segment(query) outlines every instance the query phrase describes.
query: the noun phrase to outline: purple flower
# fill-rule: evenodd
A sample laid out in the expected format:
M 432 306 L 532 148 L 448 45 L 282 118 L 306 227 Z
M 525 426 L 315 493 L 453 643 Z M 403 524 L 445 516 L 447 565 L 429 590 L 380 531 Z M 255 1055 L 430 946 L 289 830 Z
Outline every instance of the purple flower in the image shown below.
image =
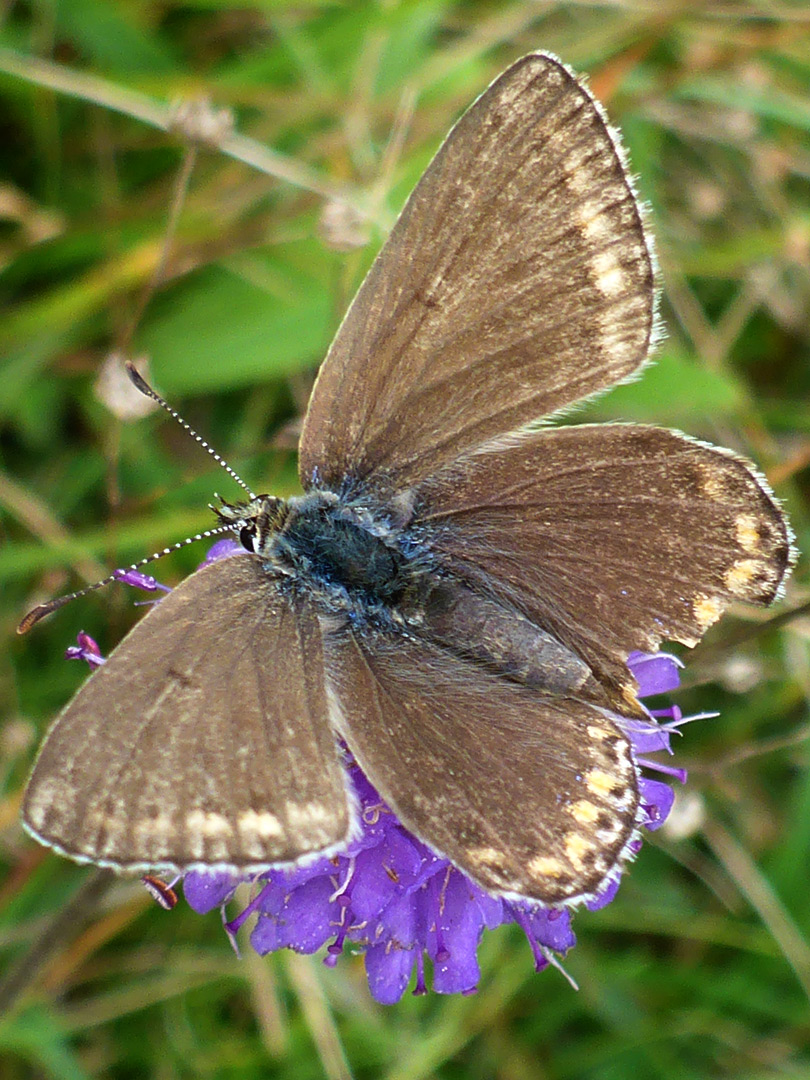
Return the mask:
M 569 909 L 490 896 L 446 859 L 440 857 L 401 824 L 347 752 L 346 767 L 358 799 L 362 832 L 340 855 L 291 869 L 275 869 L 256 878 L 254 899 L 226 926 L 233 936 L 251 913 L 258 916 L 249 943 L 261 955 L 286 947 L 305 954 L 326 948 L 324 962 L 333 967 L 344 950 L 363 952 L 370 991 L 376 1000 L 387 1005 L 399 1000 L 416 973 L 414 993 L 426 993 L 425 956 L 432 962 L 432 988 L 439 993 L 473 993 L 481 977 L 476 955 L 483 933 L 505 923 L 517 923 L 527 936 L 539 971 L 575 945 Z M 658 714 L 670 722 L 662 724 L 651 713 L 649 721 L 629 721 L 624 725 L 635 751 L 670 750 L 670 737 L 682 720 L 676 708 Z M 196 911 L 210 910 L 228 901 L 239 879 L 190 872 L 183 883 L 187 899 Z M 678 661 L 664 654 L 649 657 L 636 654 L 629 663 L 644 695 L 677 685 Z M 657 830 L 669 814 L 674 796 L 668 784 L 639 776 L 644 827 Z M 587 906 L 594 911 L 612 901 L 619 886 L 617 876 Z M 652 761 L 645 764 L 685 780 L 685 773 Z
M 415 995 L 427 992 L 425 957 L 432 963 L 432 989 L 442 994 L 475 992 L 481 975 L 476 954 L 484 932 L 509 922 L 519 925 L 529 941 L 537 971 L 554 964 L 575 944 L 569 908 L 494 897 L 404 828 L 344 747 L 345 767 L 356 794 L 361 830 L 340 854 L 274 870 L 247 879 L 225 873 L 188 872 L 183 881 L 184 898 L 195 911 L 203 913 L 226 906 L 240 881 L 252 881 L 254 898 L 225 925 L 232 940 L 250 915 L 257 915 L 249 943 L 261 955 L 283 948 L 309 954 L 325 949 L 324 963 L 333 967 L 344 952 L 363 952 L 370 991 L 377 1001 L 388 1005 L 399 1000 L 413 979 Z M 673 805 L 673 792 L 668 783 L 642 775 L 641 766 L 685 782 L 686 772 L 639 755 L 662 751 L 671 754 L 671 739 L 685 720 L 676 706 L 648 712 L 648 719 L 618 719 L 631 743 L 638 768 L 643 827 L 653 831 L 663 824 Z M 678 686 L 680 661 L 666 654 L 633 653 L 627 663 L 638 683 L 641 697 L 666 693 Z M 104 662 L 96 643 L 81 633 L 78 645 L 67 652 L 95 666 Z M 586 904 L 594 911 L 611 902 L 619 888 L 620 870 L 607 881 L 601 893 Z M 221 541 L 209 554 L 207 562 L 236 553 L 240 549 L 232 541 Z M 123 574 L 121 579 L 144 588 L 143 583 Z M 637 838 L 630 845 L 631 856 L 642 844 Z
M 77 636 L 77 644 L 73 646 L 68 646 L 65 652 L 65 659 L 77 659 L 86 661 L 92 670 L 105 663 L 105 659 L 102 655 L 99 647 L 95 640 L 83 631 L 80 631 Z
M 146 574 L 134 568 L 131 567 L 126 569 L 119 569 L 113 572 L 112 577 L 116 580 L 128 585 L 150 592 L 157 591 L 170 592 L 171 588 L 160 583 L 151 575 Z
M 231 538 L 223 538 L 210 547 L 201 566 L 211 563 L 223 558 L 238 554 L 245 554 L 245 548 L 235 540 Z

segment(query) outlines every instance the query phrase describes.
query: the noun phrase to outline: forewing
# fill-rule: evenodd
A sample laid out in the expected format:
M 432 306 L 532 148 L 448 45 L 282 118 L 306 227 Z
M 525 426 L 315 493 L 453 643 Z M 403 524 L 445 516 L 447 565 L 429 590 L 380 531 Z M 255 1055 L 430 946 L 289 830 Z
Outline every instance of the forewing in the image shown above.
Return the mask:
M 345 477 L 376 477 L 400 488 L 430 474 L 465 451 L 600 390 L 633 372 L 645 360 L 653 325 L 653 268 L 637 205 L 616 140 L 600 108 L 583 85 L 556 58 L 534 53 L 517 62 L 495 81 L 456 124 L 418 184 L 350 308 L 321 369 L 306 416 L 301 443 L 300 474 L 304 485 L 337 488 Z
M 535 898 L 546 903 L 570 902 L 597 893 L 625 856 L 634 831 L 638 801 L 636 774 L 627 739 L 604 712 L 579 702 L 545 696 L 487 672 L 426 642 L 345 631 L 326 635 L 324 644 L 334 721 L 363 770 L 402 822 L 416 835 L 493 893 Z
M 654 651 L 665 638 L 693 646 L 733 600 L 766 605 L 775 598 L 791 565 L 791 542 L 787 521 L 763 479 L 746 460 L 671 431 L 637 425 L 584 425 L 535 432 L 491 451 L 473 454 L 420 485 L 411 495 L 415 503 L 415 527 L 423 529 L 424 541 L 444 564 L 485 591 L 511 603 L 582 657 L 601 680 L 620 692 L 629 679 L 624 661 L 631 650 Z
M 327 714 L 320 633 L 316 618 L 305 604 L 283 596 L 255 556 L 247 555 L 222 559 L 194 573 L 154 607 L 83 686 L 52 727 L 37 760 L 23 801 L 23 822 L 36 838 L 73 858 L 124 869 L 260 868 L 327 848 L 346 839 L 351 821 L 343 772 Z

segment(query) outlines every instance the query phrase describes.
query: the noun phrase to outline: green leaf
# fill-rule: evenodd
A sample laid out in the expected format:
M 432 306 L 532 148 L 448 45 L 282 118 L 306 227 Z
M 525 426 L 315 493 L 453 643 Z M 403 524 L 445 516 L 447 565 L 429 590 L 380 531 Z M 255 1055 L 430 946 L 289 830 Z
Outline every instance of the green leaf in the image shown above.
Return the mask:
M 90 1080 L 90 1074 L 83 1067 L 78 1056 L 71 1047 L 69 1039 L 62 1033 L 58 1019 L 52 1011 L 37 1006 L 15 1014 L 10 1021 L 0 1026 L 0 1057 L 9 1054 L 38 1067 L 37 1075 L 44 1075 L 53 1080 Z
M 324 278 L 324 256 L 313 241 L 297 245 L 292 258 L 284 259 L 279 249 L 233 261 L 229 266 L 208 266 L 163 295 L 138 335 L 137 349 L 150 355 L 156 380 L 167 394 L 208 392 L 250 385 L 316 365 L 321 360 L 335 326 L 331 296 Z
M 655 361 L 647 366 L 636 380 L 617 387 L 587 406 L 584 411 L 589 418 L 622 420 L 678 426 L 712 417 L 734 415 L 742 409 L 745 399 L 744 391 L 731 374 L 710 369 L 675 351 L 667 350 L 656 354 Z M 576 412 L 572 418 L 577 422 L 582 421 L 582 412 Z

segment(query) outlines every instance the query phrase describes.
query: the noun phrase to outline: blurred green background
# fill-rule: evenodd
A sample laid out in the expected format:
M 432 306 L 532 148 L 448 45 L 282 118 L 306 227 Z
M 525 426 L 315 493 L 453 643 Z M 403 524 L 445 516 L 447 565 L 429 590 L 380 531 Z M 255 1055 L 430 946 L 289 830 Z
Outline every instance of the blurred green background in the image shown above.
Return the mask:
M 257 490 L 294 492 L 296 432 L 315 370 L 370 257 L 450 123 L 507 63 L 533 48 L 550 49 L 584 73 L 621 130 L 657 237 L 667 337 L 645 379 L 608 395 L 580 415 L 656 421 L 746 452 L 760 464 L 790 511 L 800 544 L 807 551 L 810 434 L 810 6 L 792 3 L 378 1 L 365 3 L 201 0 L 34 0 L 0 4 L 0 587 L 3 640 L 0 665 L 0 975 L 32 947 L 90 873 L 36 847 L 16 823 L 20 794 L 40 733 L 86 674 L 61 656 L 81 627 L 109 649 L 137 615 L 132 592 L 116 586 L 72 605 L 20 640 L 13 629 L 27 608 L 209 525 L 212 494 L 239 494 L 191 440 L 161 416 L 133 419 L 98 373 L 115 352 L 147 358 L 155 383 Z M 317 957 L 235 958 L 217 917 L 159 910 L 136 885 L 118 881 L 83 918 L 73 916 L 12 1013 L 0 1022 L 0 1075 L 5 1078 L 166 1077 L 424 1078 L 533 1078 L 810 1077 L 810 774 L 807 769 L 810 618 L 802 613 L 767 626 L 772 613 L 734 610 L 690 658 L 678 701 L 686 711 L 719 710 L 720 717 L 690 726 L 677 754 L 692 778 L 672 825 L 648 843 L 610 908 L 576 916 L 579 943 L 565 963 L 581 990 L 575 994 L 555 971 L 536 976 L 523 935 L 504 928 L 485 937 L 481 989 L 475 998 L 410 997 L 391 1009 L 372 1004 L 359 958 L 326 970 Z M 193 146 L 170 129 L 180 106 L 198 116 L 204 100 L 233 114 L 234 134 L 214 111 L 220 146 Z M 161 579 L 174 582 L 203 557 L 199 545 L 159 563 Z M 805 563 L 800 562 L 781 613 L 810 600 Z

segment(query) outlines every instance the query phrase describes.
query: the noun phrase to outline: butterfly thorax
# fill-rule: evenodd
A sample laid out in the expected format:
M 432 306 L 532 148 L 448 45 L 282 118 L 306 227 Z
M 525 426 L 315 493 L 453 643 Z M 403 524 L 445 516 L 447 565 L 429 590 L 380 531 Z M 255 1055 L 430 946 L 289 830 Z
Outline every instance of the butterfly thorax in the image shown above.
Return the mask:
M 406 593 L 418 591 L 417 581 L 424 573 L 416 561 L 403 553 L 392 530 L 383 520 L 329 492 L 315 492 L 285 501 L 263 495 L 247 503 L 227 505 L 216 511 L 221 519 L 230 524 L 246 549 L 260 555 L 267 570 L 287 580 L 289 585 L 332 610 L 349 612 L 358 617 L 373 612 L 378 615 L 388 610 L 393 616 Z
M 217 514 L 232 525 L 246 549 L 260 555 L 268 572 L 279 576 L 289 587 L 313 600 L 326 615 L 346 618 L 356 628 L 367 626 L 394 634 L 406 630 L 444 646 L 452 653 L 525 685 L 563 695 L 578 690 L 592 673 L 585 663 L 552 635 L 492 597 L 482 596 L 461 579 L 443 570 L 430 555 L 429 543 L 414 541 L 406 526 L 396 525 L 384 508 L 348 500 L 329 492 L 317 491 L 285 501 L 264 495 L 248 503 L 225 506 Z
M 392 532 L 380 521 L 327 492 L 316 492 L 298 499 L 291 499 L 287 505 L 288 513 L 282 525 L 260 553 L 267 559 L 267 567 L 292 576 L 306 589 L 330 602 L 339 602 L 345 596 L 356 609 L 386 607 L 394 609 L 419 575 L 419 570 L 401 551 Z

